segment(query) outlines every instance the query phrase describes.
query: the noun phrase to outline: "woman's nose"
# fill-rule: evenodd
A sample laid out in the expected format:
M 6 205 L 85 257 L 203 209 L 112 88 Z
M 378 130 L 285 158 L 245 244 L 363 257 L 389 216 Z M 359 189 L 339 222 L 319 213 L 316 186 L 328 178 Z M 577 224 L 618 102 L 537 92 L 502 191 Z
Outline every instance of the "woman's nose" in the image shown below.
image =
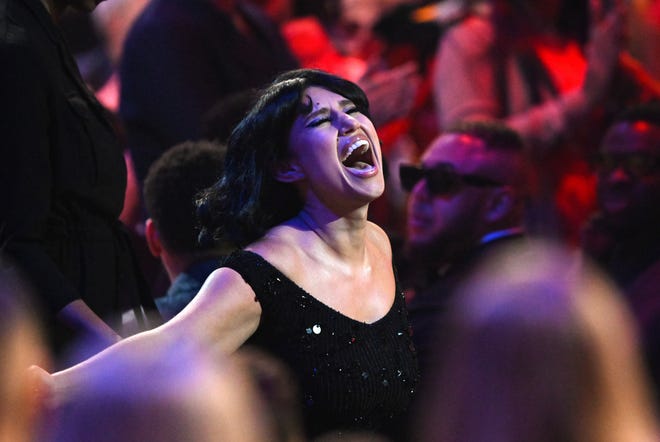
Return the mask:
M 352 116 L 348 114 L 342 114 L 340 121 L 340 132 L 343 134 L 348 134 L 356 130 L 360 125 L 359 121 Z

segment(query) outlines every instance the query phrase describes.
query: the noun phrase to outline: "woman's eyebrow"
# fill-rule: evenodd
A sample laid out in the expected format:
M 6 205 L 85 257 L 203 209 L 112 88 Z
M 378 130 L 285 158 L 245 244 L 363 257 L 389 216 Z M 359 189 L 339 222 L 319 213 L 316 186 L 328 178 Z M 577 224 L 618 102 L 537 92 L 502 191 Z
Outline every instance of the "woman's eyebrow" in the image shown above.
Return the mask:
M 327 107 L 323 107 L 315 110 L 306 115 L 305 118 L 306 120 L 310 120 L 320 115 L 326 115 L 330 113 L 330 111 Z
M 330 113 L 330 109 L 327 107 L 321 107 L 305 115 L 306 120 L 312 119 L 320 115 L 326 115 Z M 352 100 L 348 99 L 343 99 L 338 102 L 339 107 L 345 107 L 353 104 Z M 311 102 L 311 97 L 308 97 L 310 100 Z

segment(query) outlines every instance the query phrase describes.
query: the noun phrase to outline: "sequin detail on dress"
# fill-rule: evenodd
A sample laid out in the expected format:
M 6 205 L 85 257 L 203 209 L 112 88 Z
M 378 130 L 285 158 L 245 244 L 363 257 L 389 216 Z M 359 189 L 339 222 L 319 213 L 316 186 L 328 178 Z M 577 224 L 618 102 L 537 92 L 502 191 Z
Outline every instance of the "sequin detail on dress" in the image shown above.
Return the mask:
M 236 270 L 253 289 L 261 305 L 262 315 L 258 329 L 246 344 L 262 348 L 284 361 L 297 378 L 308 436 L 312 437 L 333 430 L 373 430 L 387 433 L 391 426 L 401 425 L 396 419 L 403 414 L 409 404 L 418 380 L 417 362 L 412 344 L 403 295 L 398 285 L 395 300 L 389 312 L 382 318 L 371 324 L 353 320 L 319 301 L 294 283 L 278 270 L 258 255 L 248 251 L 238 251 L 229 256 L 222 265 Z

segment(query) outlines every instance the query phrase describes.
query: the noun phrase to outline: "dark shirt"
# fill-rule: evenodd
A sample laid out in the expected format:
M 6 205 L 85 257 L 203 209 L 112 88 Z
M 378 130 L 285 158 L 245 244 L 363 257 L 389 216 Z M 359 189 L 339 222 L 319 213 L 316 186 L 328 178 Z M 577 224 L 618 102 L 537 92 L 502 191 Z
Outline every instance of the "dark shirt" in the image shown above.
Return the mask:
M 430 281 L 423 287 L 418 287 L 408 305 L 410 320 L 413 331 L 413 339 L 418 355 L 422 383 L 428 375 L 435 371 L 435 366 L 437 362 L 434 357 L 439 351 L 439 341 L 443 338 L 446 325 L 446 313 L 457 289 L 461 286 L 480 263 L 489 255 L 504 246 L 509 246 L 525 237 L 520 234 L 510 234 L 477 246 L 462 257 L 457 259 L 443 272 Z
M 634 315 L 641 339 L 642 350 L 646 365 L 652 380 L 656 401 L 660 401 L 660 232 L 656 223 L 648 222 L 644 225 L 639 225 L 635 231 L 624 236 L 608 229 L 605 218 L 595 218 L 587 228 L 585 239 L 597 235 L 604 236 L 607 240 L 602 248 L 594 249 L 593 244 L 583 244 L 586 253 L 594 259 L 622 291 L 628 304 Z M 649 215 L 649 219 L 655 219 Z
M 45 315 L 47 337 L 61 336 L 64 341 L 64 329 L 54 330 L 56 313 L 76 299 L 83 299 L 96 314 L 110 322 L 124 311 L 141 306 L 154 307 L 138 268 L 126 233 L 118 218 L 123 206 L 126 178 L 123 155 L 105 111 L 85 85 L 58 28 L 40 0 L 0 0 L 0 103 L 2 107 L 0 153 L 0 247 L 17 264 L 32 287 Z
M 278 27 L 259 10 L 243 2 L 237 2 L 240 13 L 250 29 L 249 36 L 239 31 L 229 15 L 215 6 L 211 0 L 152 0 L 134 24 L 127 38 L 120 71 L 121 85 L 121 98 L 120 113 L 125 125 L 138 179 L 143 180 L 151 163 L 168 148 L 182 141 L 201 138 L 204 115 L 222 98 L 240 91 L 265 86 L 280 72 L 298 67 L 297 62 L 279 32 Z
M 392 308 L 383 318 L 371 324 L 356 321 L 322 303 L 298 286 L 260 256 L 250 252 L 240 251 L 232 254 L 223 265 L 237 271 L 253 289 L 262 308 L 261 320 L 257 330 L 246 344 L 262 348 L 286 363 L 298 382 L 307 433 L 311 437 L 332 431 L 353 430 L 376 431 L 390 436 L 401 429 L 398 424 L 408 406 L 416 386 L 418 375 L 416 360 L 410 337 L 403 295 L 397 284 L 397 291 Z
M 219 267 L 219 258 L 214 258 L 195 263 L 176 277 L 167 291 L 165 296 L 155 299 L 156 305 L 164 321 L 166 321 L 177 315 L 196 295 L 208 276 Z
M 660 231 L 655 231 L 651 232 L 641 232 L 633 237 L 622 240 L 615 239 L 606 258 L 601 258 L 602 264 L 608 273 L 624 291 L 628 290 L 634 284 L 636 279 L 655 263 L 660 260 Z

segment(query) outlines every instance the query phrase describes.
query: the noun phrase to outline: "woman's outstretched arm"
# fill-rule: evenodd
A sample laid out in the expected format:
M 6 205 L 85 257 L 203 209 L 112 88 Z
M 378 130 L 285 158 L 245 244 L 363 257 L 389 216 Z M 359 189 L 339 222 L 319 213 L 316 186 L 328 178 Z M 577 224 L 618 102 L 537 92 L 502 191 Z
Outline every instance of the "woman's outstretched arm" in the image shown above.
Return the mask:
M 239 348 L 254 332 L 259 324 L 261 309 L 252 290 L 234 270 L 222 268 L 215 271 L 209 276 L 197 295 L 186 308 L 171 320 L 157 328 L 134 335 L 115 344 L 94 356 L 76 365 L 48 376 L 44 381 L 47 382 L 49 401 L 55 406 L 65 401 L 68 396 L 75 392 L 76 386 L 86 373 L 102 368 L 105 363 L 115 358 L 128 358 L 136 354 L 157 351 L 175 340 L 186 339 L 211 351 L 230 353 Z

